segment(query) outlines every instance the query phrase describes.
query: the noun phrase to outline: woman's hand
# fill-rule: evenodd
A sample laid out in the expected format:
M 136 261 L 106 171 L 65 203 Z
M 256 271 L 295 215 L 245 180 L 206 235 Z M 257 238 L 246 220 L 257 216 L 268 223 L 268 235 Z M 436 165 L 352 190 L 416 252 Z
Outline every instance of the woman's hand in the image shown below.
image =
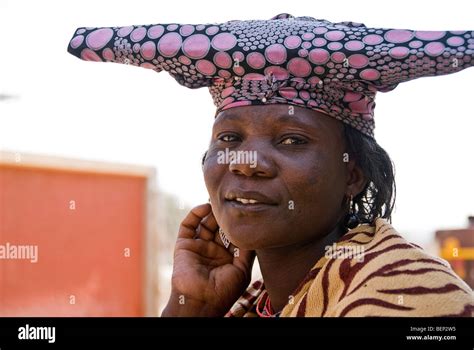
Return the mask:
M 196 316 L 219 317 L 224 316 L 236 300 L 240 297 L 247 287 L 251 278 L 251 270 L 255 256 L 254 252 L 242 250 L 231 245 L 226 249 L 218 234 L 218 226 L 213 214 L 210 204 L 203 204 L 192 209 L 191 211 L 181 223 L 175 248 L 172 281 L 172 290 L 170 299 L 161 316 Z

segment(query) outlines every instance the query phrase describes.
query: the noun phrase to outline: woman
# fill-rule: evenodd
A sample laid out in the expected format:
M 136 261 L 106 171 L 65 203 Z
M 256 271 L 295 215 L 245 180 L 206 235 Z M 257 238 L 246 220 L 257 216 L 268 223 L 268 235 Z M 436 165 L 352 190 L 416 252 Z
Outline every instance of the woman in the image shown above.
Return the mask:
M 321 113 L 301 108 L 291 118 L 287 118 L 287 106 L 277 105 L 242 107 L 219 115 L 215 122 L 210 146 L 204 165 L 204 176 L 212 203 L 194 208 L 181 225 L 175 252 L 172 296 L 162 316 L 223 316 L 230 308 L 229 316 L 415 316 L 472 316 L 473 301 L 472 292 L 454 273 L 446 263 L 425 253 L 418 247 L 405 241 L 383 218 L 390 218 L 393 202 L 394 177 L 389 157 L 375 142 L 340 122 Z M 255 169 L 245 164 L 219 165 L 216 160 L 218 152 L 227 147 L 234 149 L 258 149 L 258 161 Z M 362 259 L 358 256 L 338 258 L 325 254 L 335 241 L 338 247 L 362 247 Z M 254 256 L 256 252 L 265 284 L 259 281 L 246 292 Z M 345 216 L 352 210 L 349 203 L 352 196 L 357 208 L 366 208 L 355 213 L 367 223 L 347 232 L 352 219 Z M 237 250 L 232 246 L 226 249 L 217 234 L 217 221 Z M 238 198 L 255 199 L 259 203 L 244 205 Z M 343 155 L 346 151 L 351 156 L 348 163 L 343 162 Z M 294 201 L 294 210 L 288 205 Z
M 420 248 L 404 240 L 389 224 L 394 201 L 395 183 L 390 157 L 373 139 L 375 92 L 393 90 L 399 83 L 420 77 L 452 73 L 473 65 L 474 32 L 431 32 L 370 28 L 354 22 L 333 23 L 308 17 L 294 18 L 288 15 L 280 15 L 268 21 L 233 21 L 217 25 L 160 25 L 114 28 L 79 28 L 70 43 L 69 52 L 85 60 L 108 61 L 137 65 L 157 71 L 166 70 L 182 85 L 192 88 L 207 86 L 218 108 L 209 149 L 203 161 L 204 176 L 211 202 L 194 208 L 181 223 L 175 250 L 171 296 L 163 316 L 404 316 L 473 316 L 474 300 L 472 291 L 443 261 L 427 254 Z M 248 287 L 255 255 L 259 262 L 263 278 Z

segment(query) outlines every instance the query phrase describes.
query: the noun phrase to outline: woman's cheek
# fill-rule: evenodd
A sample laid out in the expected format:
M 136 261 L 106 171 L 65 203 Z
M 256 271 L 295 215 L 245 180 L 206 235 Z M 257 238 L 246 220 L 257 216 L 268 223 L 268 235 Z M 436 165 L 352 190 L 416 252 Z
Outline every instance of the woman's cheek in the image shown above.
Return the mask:
M 223 178 L 227 170 L 226 165 L 218 164 L 216 152 L 210 152 L 204 164 L 203 171 L 204 177 L 204 181 L 209 195 L 211 199 L 211 203 L 219 204 L 219 190 L 222 186 Z

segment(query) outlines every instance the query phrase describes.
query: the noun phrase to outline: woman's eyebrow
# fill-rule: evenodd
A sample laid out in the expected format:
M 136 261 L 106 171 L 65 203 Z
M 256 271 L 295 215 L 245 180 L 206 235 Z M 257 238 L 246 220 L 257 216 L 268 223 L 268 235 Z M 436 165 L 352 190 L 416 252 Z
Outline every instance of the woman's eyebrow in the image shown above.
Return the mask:
M 279 123 L 282 124 L 288 125 L 293 125 L 309 131 L 309 130 L 314 131 L 312 130 L 319 131 L 320 129 L 318 126 L 313 123 L 309 123 L 303 120 L 297 116 L 295 115 L 289 115 L 286 114 L 278 116 L 277 117 L 275 121 L 277 125 Z
M 304 120 L 300 117 L 296 115 L 285 114 L 279 113 L 270 113 L 263 116 L 274 120 L 271 126 L 272 128 L 276 128 L 280 126 L 293 126 L 305 130 L 309 132 L 321 132 L 320 123 L 311 123 Z M 219 116 L 217 117 L 213 127 L 214 128 L 223 124 L 230 123 L 241 123 L 245 121 L 246 124 L 248 121 L 247 119 L 243 120 L 242 116 L 237 114 L 231 113 L 227 113 L 221 117 Z

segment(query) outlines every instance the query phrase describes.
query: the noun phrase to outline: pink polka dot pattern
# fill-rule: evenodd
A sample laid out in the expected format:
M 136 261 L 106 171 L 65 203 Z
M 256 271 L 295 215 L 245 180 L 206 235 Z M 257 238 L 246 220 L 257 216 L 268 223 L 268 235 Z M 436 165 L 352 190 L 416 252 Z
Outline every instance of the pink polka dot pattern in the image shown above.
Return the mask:
M 367 45 L 377 45 L 383 42 L 384 40 L 380 35 L 374 34 L 368 34 L 370 35 L 366 35 L 363 39 L 363 42 Z
M 351 40 L 351 41 L 346 42 L 344 46 L 347 50 L 354 51 L 359 51 L 363 49 L 365 45 L 365 44 L 360 41 L 355 40 Z
M 409 49 L 405 47 L 393 47 L 389 52 L 390 56 L 395 59 L 402 59 L 408 56 L 409 52 Z
M 82 35 L 78 35 L 73 38 L 70 43 L 70 46 L 75 49 L 79 47 L 83 42 L 84 40 L 84 36 Z
M 367 80 L 371 81 L 376 80 L 380 77 L 380 73 L 378 70 L 374 69 L 365 69 L 359 74 L 361 78 Z
M 415 31 L 404 29 L 370 28 L 361 23 L 349 22 L 333 23 L 308 17 L 293 17 L 287 14 L 281 14 L 269 20 L 231 21 L 219 24 L 163 24 L 119 27 L 79 28 L 75 31 L 68 48 L 70 53 L 86 61 L 109 61 L 151 69 L 157 72 L 166 71 L 182 85 L 191 88 L 208 87 L 218 111 L 243 106 L 281 103 L 301 106 L 320 111 L 350 125 L 364 134 L 373 137 L 375 97 L 376 93 L 393 90 L 400 83 L 421 77 L 453 73 L 474 65 L 474 31 Z
M 301 49 L 298 51 L 298 55 L 301 57 L 307 57 L 308 55 L 308 51 L 305 49 Z
M 309 58 L 310 62 L 314 63 L 319 65 L 324 64 L 329 60 L 329 56 L 330 56 L 328 51 L 324 49 L 314 49 L 309 52 Z
M 328 40 L 333 41 L 339 41 L 343 39 L 345 35 L 346 34 L 342 31 L 338 30 L 336 31 L 330 31 L 325 34 L 325 38 Z
M 420 40 L 430 41 L 433 40 L 438 40 L 442 38 L 446 35 L 446 32 L 442 31 L 416 31 L 415 34 L 416 38 L 417 38 Z
M 134 27 L 132 26 L 126 26 L 128 27 L 123 27 L 118 29 L 117 31 L 117 35 L 120 37 L 125 37 L 127 36 L 133 31 Z
M 268 61 L 273 64 L 282 64 L 286 61 L 287 55 L 287 51 L 285 47 L 283 45 L 279 44 L 273 44 L 268 47 L 265 51 L 265 55 Z
M 323 38 L 317 38 L 313 40 L 312 44 L 317 47 L 321 47 L 326 45 L 327 43 L 327 41 Z
M 114 53 L 113 52 L 110 48 L 105 48 L 102 52 L 102 57 L 107 61 L 113 61 L 115 57 Z
M 444 51 L 445 47 L 443 43 L 439 42 L 429 42 L 425 47 L 425 51 L 428 55 L 433 56 L 437 56 L 441 55 Z
M 217 52 L 214 56 L 214 62 L 218 67 L 226 69 L 231 67 L 233 61 L 229 54 L 226 52 Z
M 210 26 L 212 27 L 208 27 L 205 31 L 206 34 L 210 36 L 214 35 L 219 32 L 219 27 L 215 26 Z
M 186 56 L 180 56 L 178 59 L 181 64 L 186 65 L 186 66 L 191 65 L 192 62 L 191 59 Z
M 141 47 L 140 52 L 144 59 L 149 60 L 153 59 L 155 56 L 156 50 L 156 46 L 154 42 L 152 41 L 146 41 Z
M 196 69 L 201 73 L 204 75 L 208 75 L 209 76 L 214 74 L 216 70 L 216 69 L 215 65 L 211 62 L 207 60 L 198 60 L 196 64 Z
M 457 46 L 463 45 L 465 42 L 463 38 L 461 37 L 450 37 L 447 41 L 448 45 L 456 47 Z
M 247 57 L 247 62 L 250 67 L 254 69 L 260 69 L 264 67 L 266 63 L 265 57 L 260 53 L 258 52 L 251 52 Z
M 210 42 L 209 38 L 205 35 L 201 34 L 194 34 L 187 38 L 184 42 L 182 48 L 183 51 L 186 56 L 192 59 L 197 59 L 202 58 L 206 56 L 210 48 Z
M 343 44 L 339 42 L 332 42 L 327 45 L 327 46 L 330 50 L 335 51 L 341 50 L 343 48 Z
M 175 33 L 168 33 L 163 36 L 162 36 L 157 45 L 159 51 L 163 56 L 168 57 L 172 57 L 176 55 L 179 51 L 181 47 L 182 43 L 182 38 L 179 34 Z
M 288 63 L 287 68 L 290 73 L 296 77 L 307 77 L 311 72 L 312 68 L 310 64 L 306 59 L 301 58 L 297 57 L 299 58 L 292 58 Z
M 231 77 L 231 73 L 227 70 L 219 70 L 218 73 L 219 77 L 226 79 L 230 79 Z
M 344 53 L 340 52 L 333 52 L 331 56 L 331 60 L 335 63 L 341 63 L 345 61 L 346 57 L 346 55 Z
M 143 39 L 147 33 L 147 29 L 143 27 L 139 27 L 132 31 L 130 37 L 133 42 L 138 42 L 142 40 L 144 40 Z
M 154 26 L 153 26 L 148 29 L 147 36 L 151 39 L 156 39 L 160 37 L 164 32 L 165 30 L 163 26 L 161 25 L 156 25 Z
M 97 53 L 90 49 L 87 48 L 82 50 L 80 55 L 81 59 L 82 59 L 86 61 L 94 61 L 98 62 L 102 61 L 102 60 Z
M 225 50 L 229 50 L 231 49 L 236 45 L 237 41 L 236 37 L 232 34 L 228 33 L 220 33 L 215 36 L 212 40 L 212 44 L 215 49 L 225 51 Z
M 368 57 L 364 55 L 360 54 L 353 54 L 355 55 L 351 55 L 348 59 L 348 65 L 350 66 L 358 69 L 366 67 L 369 63 L 370 61 Z
M 98 50 L 106 46 L 107 44 L 112 38 L 114 34 L 113 30 L 109 28 L 103 28 L 95 30 L 87 35 L 86 40 L 87 46 L 92 50 Z
M 285 81 L 286 80 L 289 78 L 289 74 L 287 70 L 284 68 L 277 66 L 271 66 L 267 68 L 264 71 L 265 76 L 274 76 L 277 80 L 281 81 Z
M 409 42 L 409 47 L 412 48 L 418 49 L 419 48 L 423 46 L 424 45 L 422 41 L 416 40 Z
M 170 31 L 174 31 L 178 29 L 179 27 L 179 25 L 177 24 L 170 24 L 167 26 L 167 30 Z
M 194 31 L 194 26 L 190 25 L 183 25 L 180 29 L 180 33 L 183 37 L 191 35 Z
M 389 31 L 385 33 L 385 40 L 389 42 L 390 43 L 403 43 L 409 41 L 414 37 L 414 33 L 412 31 L 406 30 L 389 30 Z
M 233 53 L 232 52 L 232 57 L 234 61 L 239 62 L 241 62 L 245 60 L 245 56 L 242 52 L 238 51 Z
M 284 44 L 287 49 L 293 49 L 297 48 L 301 45 L 302 39 L 298 36 L 293 35 L 288 37 L 284 40 Z

